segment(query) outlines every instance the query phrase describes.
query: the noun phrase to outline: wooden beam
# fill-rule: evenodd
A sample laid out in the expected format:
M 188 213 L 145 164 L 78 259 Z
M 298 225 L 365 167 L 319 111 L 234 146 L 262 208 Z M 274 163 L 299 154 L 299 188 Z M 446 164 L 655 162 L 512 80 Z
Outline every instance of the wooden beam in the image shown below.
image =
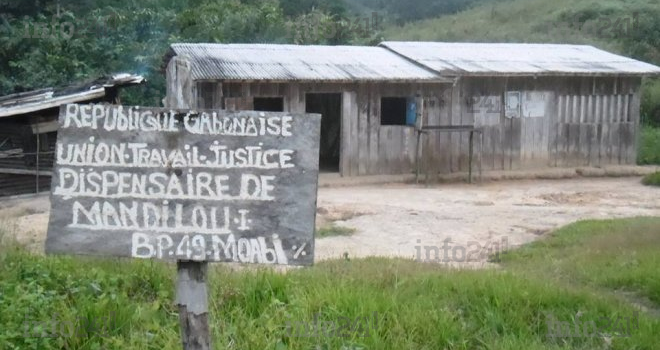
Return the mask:
M 0 166 L 0 174 L 24 175 L 37 175 L 37 174 L 41 176 L 52 176 L 52 171 L 39 171 L 27 169 L 2 168 Z
M 31 126 L 33 134 L 41 134 L 46 133 L 55 132 L 58 130 L 59 124 L 57 119 L 54 120 L 45 122 L 42 122 L 31 124 Z

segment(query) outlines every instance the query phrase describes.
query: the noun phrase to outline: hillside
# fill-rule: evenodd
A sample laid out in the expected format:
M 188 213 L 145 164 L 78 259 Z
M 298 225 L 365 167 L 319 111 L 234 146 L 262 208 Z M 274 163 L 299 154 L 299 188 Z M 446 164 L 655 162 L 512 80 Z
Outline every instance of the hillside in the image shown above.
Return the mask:
M 592 0 L 514 0 L 510 1 L 489 2 L 455 14 L 411 23 L 401 26 L 390 25 L 383 34 L 389 40 L 469 41 L 482 42 L 541 42 L 587 44 L 613 51 L 632 55 L 656 63 L 660 62 L 660 49 L 658 45 L 660 24 L 660 2 L 656 0 L 619 1 L 615 0 L 596 1 Z M 641 48 L 633 47 L 631 40 L 643 39 Z

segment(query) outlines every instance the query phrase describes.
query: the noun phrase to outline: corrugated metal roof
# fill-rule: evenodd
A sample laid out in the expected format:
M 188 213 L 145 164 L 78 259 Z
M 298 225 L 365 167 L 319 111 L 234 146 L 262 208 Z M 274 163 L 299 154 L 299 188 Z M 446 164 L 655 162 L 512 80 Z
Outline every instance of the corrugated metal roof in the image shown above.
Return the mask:
M 48 88 L 33 91 L 14 94 L 0 97 L 0 117 L 5 117 L 23 114 L 57 107 L 64 104 L 82 102 L 104 97 L 106 94 L 106 88 L 129 85 L 142 84 L 145 80 L 144 76 L 125 73 L 121 73 L 112 76 L 100 78 L 93 82 L 79 86 L 72 86 L 59 89 Z
M 379 45 L 421 64 L 443 75 L 605 75 L 614 74 L 637 75 L 660 75 L 660 67 L 604 51 L 591 46 L 579 45 L 536 44 L 486 43 L 405 42 L 384 42 Z
M 189 44 L 180 43 L 170 45 L 176 55 L 187 56 L 192 64 L 192 80 L 209 80 L 213 79 L 232 80 L 308 81 L 419 81 L 423 80 L 434 81 L 442 80 L 438 75 L 415 64 L 386 49 L 375 47 L 353 46 L 312 46 L 261 44 Z

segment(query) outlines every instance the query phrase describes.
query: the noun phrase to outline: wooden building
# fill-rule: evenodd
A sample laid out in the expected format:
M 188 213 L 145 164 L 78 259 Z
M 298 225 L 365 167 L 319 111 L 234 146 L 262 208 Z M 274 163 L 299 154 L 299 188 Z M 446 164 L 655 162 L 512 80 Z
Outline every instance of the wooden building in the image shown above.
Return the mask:
M 123 87 L 142 83 L 146 80 L 140 75 L 118 74 L 93 81 L 59 88 L 48 88 L 4 96 L 0 97 L 0 196 L 32 193 L 49 190 L 51 181 L 51 171 L 53 164 L 60 106 L 70 103 L 119 103 L 118 90 Z
M 478 133 L 474 140 L 475 158 L 485 170 L 504 170 L 634 163 L 637 147 L 641 78 L 646 75 L 660 75 L 659 67 L 616 55 L 588 46 L 536 44 L 495 44 L 404 42 L 385 42 L 376 47 L 314 46 L 246 44 L 173 44 L 167 58 L 168 98 L 184 95 L 192 108 L 242 109 L 272 111 L 322 113 L 321 170 L 340 172 L 342 176 L 409 173 L 414 170 L 417 157 L 429 172 L 443 173 L 468 171 L 471 130 Z

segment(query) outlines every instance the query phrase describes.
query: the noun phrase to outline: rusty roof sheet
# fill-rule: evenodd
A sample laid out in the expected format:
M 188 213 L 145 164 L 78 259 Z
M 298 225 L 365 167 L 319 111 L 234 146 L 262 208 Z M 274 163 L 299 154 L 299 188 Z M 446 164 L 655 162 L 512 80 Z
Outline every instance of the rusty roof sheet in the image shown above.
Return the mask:
M 192 80 L 231 80 L 244 81 L 257 80 L 280 81 L 331 81 L 342 82 L 365 81 L 438 81 L 442 80 L 438 75 L 384 48 L 359 46 L 317 46 L 262 44 L 193 44 L 180 43 L 170 45 L 176 55 L 188 57 L 192 64 Z
M 6 117 L 30 113 L 47 109 L 54 108 L 70 103 L 85 102 L 106 96 L 106 88 L 116 87 L 141 84 L 146 81 L 143 76 L 124 73 L 120 73 L 110 76 L 100 78 L 90 83 L 75 85 L 57 89 L 49 88 L 13 94 L 0 97 L 0 117 Z
M 456 43 L 434 42 L 384 42 L 379 45 L 444 75 L 611 75 L 660 75 L 660 67 L 604 51 L 591 46 L 581 45 L 491 43 Z

